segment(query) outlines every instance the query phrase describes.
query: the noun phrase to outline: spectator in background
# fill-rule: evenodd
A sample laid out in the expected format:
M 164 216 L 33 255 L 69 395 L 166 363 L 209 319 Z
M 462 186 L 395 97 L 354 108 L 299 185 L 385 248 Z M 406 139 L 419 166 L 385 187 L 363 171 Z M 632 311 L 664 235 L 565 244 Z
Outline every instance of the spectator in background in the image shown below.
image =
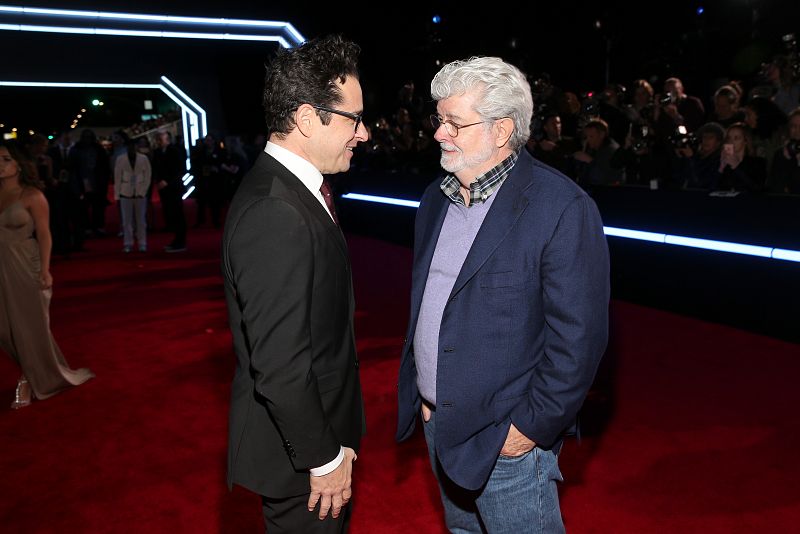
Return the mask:
M 764 158 L 757 157 L 752 154 L 752 149 L 749 130 L 744 123 L 736 123 L 727 128 L 725 140 L 720 158 L 720 171 L 721 175 L 716 189 L 723 190 L 754 192 L 762 191 L 766 182 L 766 162 Z
M 766 75 L 768 82 L 772 85 L 774 92 L 772 98 L 776 105 L 782 110 L 784 114 L 788 115 L 800 105 L 800 86 L 795 78 L 793 64 L 790 58 L 786 56 L 776 56 L 772 63 L 767 66 Z
M 673 169 L 675 174 L 675 182 L 685 189 L 697 189 L 710 190 L 716 188 L 720 178 L 720 156 L 726 130 L 720 125 L 714 122 L 703 125 L 696 133 L 698 144 L 696 148 L 690 145 L 673 149 L 677 158 Z
M 770 176 L 771 191 L 794 194 L 800 194 L 800 108 L 797 108 L 789 114 L 788 129 L 789 137 L 783 146 L 775 152 L 773 159 Z
M 741 94 L 740 90 L 734 85 L 725 85 L 716 90 L 713 98 L 714 106 L 714 111 L 712 115 L 711 120 L 726 128 L 730 127 L 734 123 L 742 122 L 746 119 L 743 111 L 739 109 Z
M 562 126 L 560 116 L 556 113 L 551 113 L 542 120 L 542 138 L 537 140 L 532 137 L 527 144 L 529 150 L 535 158 L 567 175 L 573 174 L 573 161 L 572 156 L 579 148 L 572 138 L 562 136 Z
M 599 116 L 608 124 L 609 132 L 609 136 L 615 141 L 620 142 L 624 141 L 629 130 L 631 122 L 627 115 L 623 109 L 625 92 L 625 87 L 619 84 L 610 84 L 605 87 L 603 91 L 599 96 L 599 102 L 598 106 Z
M 782 147 L 787 119 L 778 106 L 769 98 L 757 97 L 750 100 L 745 107 L 745 122 L 750 129 L 752 137 L 752 147 L 755 156 L 765 158 L 768 170 L 772 168 L 773 155 Z M 769 176 L 768 174 L 767 189 L 774 190 Z
M 592 119 L 584 127 L 583 131 L 585 139 L 584 150 L 573 153 L 573 157 L 578 163 L 578 183 L 585 185 L 620 185 L 624 180 L 623 168 L 612 167 L 612 159 L 620 145 L 610 137 L 607 123 L 601 119 Z
M 222 161 L 222 154 L 214 135 L 208 134 L 203 140 L 194 147 L 191 158 L 192 173 L 195 178 L 195 197 L 197 205 L 196 228 L 206 223 L 206 211 L 210 209 L 212 222 L 217 229 L 221 226 L 221 207 L 224 199 L 214 192 L 220 192 L 220 165 Z
M 666 80 L 664 84 L 664 94 L 659 96 L 654 113 L 654 117 L 659 135 L 668 136 L 672 134 L 679 125 L 684 125 L 691 132 L 696 131 L 705 121 L 705 109 L 700 99 L 686 94 L 683 84 L 679 78 L 674 77 Z
M 179 145 L 173 144 L 170 132 L 164 131 L 157 134 L 157 148 L 153 154 L 153 180 L 159 193 L 165 223 L 167 230 L 174 233 L 173 239 L 164 249 L 168 252 L 181 252 L 186 250 L 186 238 L 187 228 L 183 205 L 184 185 L 181 178 L 186 174 L 185 161 L 185 152 Z
M 105 235 L 105 210 L 108 203 L 108 188 L 111 172 L 108 155 L 97 139 L 93 130 L 87 129 L 82 132 L 80 140 L 70 151 L 68 166 L 71 172 L 71 184 L 72 194 L 80 200 L 78 211 L 74 216 L 82 218 L 82 225 L 75 224 L 78 230 L 86 227 L 85 222 L 96 235 Z M 76 231 L 74 236 L 76 241 L 74 245 L 76 250 L 81 250 L 83 242 L 83 236 L 78 236 Z
M 147 227 L 146 218 L 147 202 L 146 195 L 151 183 L 151 166 L 147 157 L 136 150 L 136 144 L 134 140 L 128 140 L 126 155 L 117 158 L 114 172 L 115 180 L 114 195 L 120 204 L 122 219 L 124 252 L 128 253 L 132 250 L 134 239 L 134 222 L 136 226 L 135 235 L 139 251 L 146 252 L 147 248 Z
M 242 178 L 249 169 L 248 158 L 242 146 L 241 138 L 239 136 L 229 135 L 225 137 L 225 148 L 222 154 L 222 161 L 220 165 L 220 173 L 221 183 L 225 188 L 225 199 L 231 198 L 237 189 Z
M 66 203 L 63 197 L 64 190 L 59 181 L 55 169 L 55 163 L 49 149 L 48 139 L 40 134 L 36 134 L 30 138 L 29 152 L 36 165 L 39 179 L 44 186 L 44 192 L 49 208 L 49 225 L 53 243 L 52 250 L 58 254 L 66 254 L 69 250 L 69 240 Z

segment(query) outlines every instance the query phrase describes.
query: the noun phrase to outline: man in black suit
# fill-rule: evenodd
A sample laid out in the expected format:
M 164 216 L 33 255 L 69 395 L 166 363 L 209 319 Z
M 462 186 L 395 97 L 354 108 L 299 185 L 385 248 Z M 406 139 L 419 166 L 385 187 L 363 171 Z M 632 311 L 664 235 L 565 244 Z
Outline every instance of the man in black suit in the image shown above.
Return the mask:
M 154 180 L 158 189 L 164 215 L 165 223 L 168 230 L 175 233 L 173 240 L 164 249 L 168 252 L 181 252 L 186 250 L 186 223 L 183 205 L 184 186 L 182 179 L 186 172 L 186 162 L 185 153 L 179 145 L 173 144 L 170 132 L 162 131 L 157 134 L 158 148 L 154 153 L 152 166 Z
M 323 175 L 348 171 L 356 143 L 366 141 L 368 133 L 361 121 L 363 101 L 356 63 L 359 47 L 337 35 L 307 42 L 299 48 L 280 52 L 267 70 L 264 99 L 270 141 L 237 190 L 228 213 L 223 238 L 222 265 L 229 316 L 237 362 L 232 388 L 229 432 L 228 485 L 236 483 L 261 495 L 267 532 L 323 533 L 345 532 L 349 518 L 352 467 L 365 426 L 353 329 L 354 306 L 350 266 L 346 246 Z

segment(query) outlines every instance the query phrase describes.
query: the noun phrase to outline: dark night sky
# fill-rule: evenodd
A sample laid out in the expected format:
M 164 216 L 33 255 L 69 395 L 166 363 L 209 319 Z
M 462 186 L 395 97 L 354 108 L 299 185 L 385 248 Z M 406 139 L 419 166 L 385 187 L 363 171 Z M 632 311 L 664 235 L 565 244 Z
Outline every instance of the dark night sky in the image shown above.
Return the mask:
M 611 81 L 627 84 L 637 77 L 680 75 L 691 92 L 706 98 L 719 80 L 730 77 L 748 80 L 759 64 L 780 49 L 780 36 L 800 29 L 791 26 L 800 19 L 800 2 L 788 0 L 715 0 L 707 2 L 578 2 L 571 0 L 552 2 L 506 2 L 502 11 L 489 2 L 482 11 L 464 9 L 464 2 L 449 0 L 394 2 L 293 2 L 285 3 L 230 0 L 224 2 L 192 1 L 121 0 L 109 1 L 75 0 L 33 0 L 24 4 L 33 6 L 235 18 L 288 20 L 308 38 L 331 32 L 343 33 L 363 46 L 361 68 L 368 113 L 391 112 L 393 96 L 406 79 L 414 79 L 420 94 L 427 97 L 427 84 L 437 69 L 436 60 L 448 61 L 473 55 L 500 55 L 532 75 L 548 72 L 556 84 L 576 92 L 603 87 L 608 59 Z M 227 86 L 255 86 L 241 101 L 257 108 L 255 97 L 271 47 L 253 48 L 239 57 L 231 57 L 219 69 L 222 94 L 236 101 L 233 91 Z M 259 130 L 260 110 L 238 108 L 232 103 L 225 111 L 230 127 L 250 131 Z M 19 120 L 20 106 L 0 105 L 0 121 Z M 50 54 L 57 53 L 34 38 L 29 46 L 43 48 L 35 53 Z M 440 26 L 430 22 L 434 13 L 443 17 Z M 54 95 L 47 100 L 52 107 L 61 100 Z M 702 16 L 695 13 L 700 4 L 706 9 Z M 209 41 L 205 46 L 227 46 Z M 20 1 L 8 0 L 8 4 L 20 5 Z

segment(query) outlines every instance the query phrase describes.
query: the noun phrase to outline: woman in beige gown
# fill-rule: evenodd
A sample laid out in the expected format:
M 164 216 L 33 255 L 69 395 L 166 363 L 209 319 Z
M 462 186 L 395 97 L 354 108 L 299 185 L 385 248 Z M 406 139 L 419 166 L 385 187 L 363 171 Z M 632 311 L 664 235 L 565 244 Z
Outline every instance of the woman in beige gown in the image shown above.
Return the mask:
M 48 204 L 35 179 L 35 169 L 16 146 L 10 144 L 0 144 L 0 348 L 9 353 L 21 368 L 22 376 L 18 381 L 15 398 L 11 406 L 16 409 L 29 405 L 32 398 L 45 399 L 71 386 L 81 384 L 95 375 L 88 369 L 71 370 L 66 362 L 49 329 L 49 305 L 51 296 L 52 278 L 49 271 L 51 244 L 48 216 Z

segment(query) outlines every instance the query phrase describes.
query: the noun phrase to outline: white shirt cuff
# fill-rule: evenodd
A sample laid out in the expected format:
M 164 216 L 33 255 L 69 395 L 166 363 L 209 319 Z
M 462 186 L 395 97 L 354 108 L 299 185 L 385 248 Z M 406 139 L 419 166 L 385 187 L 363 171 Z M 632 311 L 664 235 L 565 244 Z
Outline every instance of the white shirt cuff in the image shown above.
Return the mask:
M 315 468 L 309 469 L 311 476 L 323 476 L 328 474 L 338 468 L 344 459 L 344 449 L 340 445 L 340 450 L 336 458 L 330 462 L 322 466 Z

